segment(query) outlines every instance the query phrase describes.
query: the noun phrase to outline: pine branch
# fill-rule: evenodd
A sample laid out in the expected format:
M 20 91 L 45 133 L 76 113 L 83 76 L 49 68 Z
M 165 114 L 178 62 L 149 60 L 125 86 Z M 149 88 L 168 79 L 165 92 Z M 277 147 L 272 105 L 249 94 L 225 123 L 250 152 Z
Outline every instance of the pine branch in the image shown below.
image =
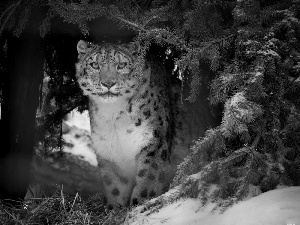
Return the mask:
M 37 120 L 40 124 L 41 123 L 36 129 L 37 129 L 37 140 L 39 140 L 43 137 L 44 133 L 45 129 L 46 130 L 54 124 L 62 119 L 64 115 L 65 115 L 72 111 L 79 106 L 85 103 L 86 99 L 76 98 L 74 102 L 70 101 L 68 102 L 59 109 L 56 110 L 56 111 L 41 117 L 42 118 L 37 118 Z
M 5 18 L 3 23 L 2 24 L 0 28 L 0 37 L 2 34 L 3 30 L 4 30 L 7 23 L 11 17 L 16 8 L 21 4 L 22 0 L 20 0 L 20 1 L 12 5 L 3 12 L 0 18 L 0 23 L 2 19 L 3 19 L 7 12 L 8 14 Z
M 114 14 L 110 14 L 110 18 L 111 17 L 124 23 L 138 30 L 145 32 L 146 32 L 148 31 L 141 26 L 137 24 L 127 20 L 121 17 L 113 15 Z
M 249 153 L 249 147 L 245 147 L 243 148 L 242 148 L 236 151 L 230 156 L 225 159 L 222 163 L 222 166 L 225 168 L 229 168 L 229 167 L 242 161 Z

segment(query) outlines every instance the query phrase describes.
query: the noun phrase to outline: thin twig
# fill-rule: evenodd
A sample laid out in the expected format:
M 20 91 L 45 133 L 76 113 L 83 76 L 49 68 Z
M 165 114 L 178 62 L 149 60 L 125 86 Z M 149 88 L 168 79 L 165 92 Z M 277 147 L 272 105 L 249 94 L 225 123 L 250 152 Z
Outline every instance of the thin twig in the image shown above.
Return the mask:
M 123 22 L 138 29 L 139 30 L 144 31 L 142 32 L 147 32 L 147 30 L 140 26 L 134 23 L 120 17 L 112 15 L 111 13 L 110 16 Z
M 19 5 L 21 1 L 17 2 L 19 3 L 13 4 L 8 8 L 4 11 L 0 17 L 0 22 L 6 13 L 7 12 L 12 8 Z
M 34 214 L 47 203 L 50 199 L 51 198 L 47 198 L 47 199 L 40 203 L 37 207 L 32 210 L 31 211 L 32 214 Z M 37 199 L 39 198 L 34 198 Z
M 28 188 L 28 189 L 33 197 L 35 197 L 32 189 L 29 185 Z
M 137 4 L 135 0 L 133 1 L 134 3 L 139 9 L 139 10 L 143 11 L 142 10 L 138 4 Z
M 23 225 L 23 222 L 15 217 L 14 215 L 10 213 L 5 209 L 4 210 L 5 212 L 13 218 L 13 220 Z
M 72 204 L 70 212 L 72 211 L 75 204 L 76 200 L 78 197 L 78 191 L 75 196 L 74 200 Z
M 64 210 L 66 210 L 65 205 L 65 199 L 63 193 L 63 185 L 62 185 L 60 193 L 61 195 L 62 203 Z
M 18 6 L 19 6 L 22 0 L 21 0 L 15 4 L 12 5 L 7 9 L 3 12 L 0 18 L 0 22 L 4 16 L 8 11 L 9 13 L 7 17 L 5 17 L 5 19 L 2 26 L 0 28 L 0 37 L 2 33 L 6 25 L 6 24 L 10 18 L 12 14 L 16 8 Z
M 255 139 L 252 144 L 251 147 L 253 149 L 255 149 L 257 145 L 260 140 L 261 136 L 261 134 L 258 134 L 255 138 Z

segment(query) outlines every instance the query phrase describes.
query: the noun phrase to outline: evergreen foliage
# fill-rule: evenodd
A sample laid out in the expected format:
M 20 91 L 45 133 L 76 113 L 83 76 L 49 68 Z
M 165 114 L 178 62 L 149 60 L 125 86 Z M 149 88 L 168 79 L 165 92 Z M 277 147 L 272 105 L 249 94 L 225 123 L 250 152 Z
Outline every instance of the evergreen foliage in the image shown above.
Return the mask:
M 72 58 L 64 45 L 63 46 L 64 41 L 55 43 L 51 42 L 47 43 L 45 69 L 44 88 L 41 87 L 40 91 L 42 92 L 40 98 L 40 104 L 37 116 L 37 123 L 38 129 L 44 132 L 38 132 L 37 135 L 36 141 L 42 141 L 44 150 L 49 153 L 53 151 L 53 149 L 61 149 L 64 142 L 62 138 L 62 118 L 67 114 L 76 108 L 77 110 L 81 112 L 87 109 L 88 101 L 87 97 L 83 96 L 82 92 L 77 84 L 75 76 L 75 69 L 73 64 L 76 59 Z
M 237 30 L 236 36 L 231 57 L 222 57 L 220 65 L 222 69 L 218 69 L 218 74 L 212 83 L 210 100 L 212 104 L 220 103 L 224 104 L 223 118 L 220 126 L 208 131 L 205 137 L 195 142 L 192 148 L 192 152 L 179 167 L 173 186 L 182 183 L 189 174 L 201 171 L 201 177 L 196 181 L 201 198 L 207 199 L 208 190 L 203 192 L 208 183 L 215 183 L 219 186 L 210 196 L 210 200 L 219 202 L 218 205 L 225 208 L 234 203 L 241 200 L 249 194 L 249 186 L 259 186 L 261 193 L 273 189 L 280 185 L 299 185 L 299 175 L 300 169 L 299 160 L 300 156 L 299 152 L 298 123 L 293 119 L 298 118 L 299 108 L 298 94 L 295 92 L 291 93 L 291 89 L 295 90 L 299 88 L 299 73 L 298 69 L 299 61 L 299 1 L 280 1 L 269 5 L 265 2 L 253 1 L 237 1 L 234 13 Z
M 204 204 L 210 199 L 220 202 L 219 206 L 226 207 L 244 198 L 249 193 L 249 186 L 258 186 L 263 193 L 280 185 L 300 185 L 300 125 L 299 100 L 300 44 L 300 0 L 271 1 L 267 0 L 210 0 L 202 1 L 186 0 L 182 1 L 176 0 L 163 1 L 159 0 L 146 1 L 130 0 L 122 1 L 78 0 L 74 1 L 50 0 L 45 3 L 22 0 L 11 5 L 4 10 L 1 19 L 0 36 L 5 28 L 12 30 L 15 35 L 20 35 L 25 26 L 31 7 L 41 6 L 47 8 L 46 16 L 39 29 L 42 37 L 49 35 L 53 18 L 60 17 L 66 22 L 76 24 L 84 35 L 89 35 L 89 22 L 99 17 L 105 17 L 136 33 L 135 41 L 142 45 L 140 60 L 136 67 L 142 69 L 143 57 L 153 43 L 164 47 L 171 52 L 169 56 L 177 67 L 183 79 L 191 78 L 191 91 L 188 101 L 195 101 L 202 83 L 199 67 L 201 61 L 209 61 L 212 70 L 218 74 L 211 84 L 211 92 L 210 101 L 212 105 L 222 104 L 224 106 L 222 122 L 219 126 L 206 131 L 206 135 L 193 143 L 190 154 L 179 167 L 172 187 L 182 184 L 182 196 L 198 196 Z M 80 92 L 74 81 L 74 71 L 68 69 L 70 65 L 64 67 L 56 57 L 56 49 L 49 49 L 46 69 L 49 78 L 50 92 L 45 102 L 49 103 L 54 97 L 56 106 L 61 109 L 57 118 L 72 109 L 75 105 L 84 107 L 86 102 L 82 102 Z M 202 176 L 192 181 L 187 176 L 198 172 Z M 208 186 L 213 183 L 219 187 L 210 195 Z M 45 124 L 46 118 L 40 123 Z M 25 3 L 31 3 L 21 8 Z M 72 104 L 68 105 L 71 99 Z

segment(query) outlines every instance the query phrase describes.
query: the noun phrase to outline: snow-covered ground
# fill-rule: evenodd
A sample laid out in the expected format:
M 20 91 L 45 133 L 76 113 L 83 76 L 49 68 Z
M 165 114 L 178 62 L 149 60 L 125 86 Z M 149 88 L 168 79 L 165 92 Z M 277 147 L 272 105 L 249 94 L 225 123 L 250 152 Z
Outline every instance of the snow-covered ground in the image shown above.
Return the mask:
M 81 129 L 88 131 L 89 133 L 91 132 L 90 123 L 89 114 L 87 110 L 86 110 L 82 113 L 78 112 L 76 109 L 72 111 L 66 116 L 67 120 L 64 122 L 70 126 L 75 126 Z
M 300 187 L 288 187 L 267 192 L 239 203 L 230 208 L 222 214 L 217 211 L 211 212 L 215 205 L 216 204 L 210 203 L 204 208 L 200 208 L 200 204 L 199 200 L 190 198 L 178 200 L 178 201 L 164 207 L 157 212 L 147 215 L 149 213 L 138 214 L 133 218 L 129 220 L 126 224 L 135 225 L 217 225 L 300 225 Z
M 78 110 L 74 110 L 68 114 L 65 118 L 66 118 L 63 122 L 69 126 L 71 130 L 71 131 L 63 135 L 63 139 L 68 143 L 74 144 L 72 148 L 65 146 L 63 150 L 65 152 L 71 153 L 82 157 L 80 158 L 88 162 L 93 166 L 97 166 L 98 164 L 95 153 L 94 152 L 89 146 L 91 142 L 90 137 L 91 131 L 89 118 L 88 111 L 84 111 L 82 114 L 77 111 Z M 81 138 L 75 138 L 75 134 L 79 134 Z

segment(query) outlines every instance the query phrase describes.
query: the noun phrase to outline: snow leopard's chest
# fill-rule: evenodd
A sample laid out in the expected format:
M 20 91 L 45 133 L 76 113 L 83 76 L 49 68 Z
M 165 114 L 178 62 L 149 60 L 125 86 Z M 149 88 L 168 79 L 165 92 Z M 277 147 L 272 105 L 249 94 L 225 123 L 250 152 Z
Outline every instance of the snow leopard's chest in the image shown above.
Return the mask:
M 113 105 L 101 105 L 101 102 L 91 101 L 90 104 L 90 111 L 92 130 L 92 139 L 94 150 L 98 157 L 98 161 L 106 160 L 114 164 L 124 176 L 135 176 L 136 170 L 136 157 L 147 147 L 158 141 L 167 141 L 160 136 L 159 133 L 164 131 L 167 124 L 164 124 L 166 109 L 159 113 L 158 110 L 164 107 L 158 102 L 163 102 L 160 100 L 158 101 L 158 93 L 154 95 L 154 89 L 151 93 L 151 89 L 147 90 L 145 89 L 143 93 L 139 98 L 126 102 L 120 102 Z M 160 149 L 156 149 L 156 151 L 160 151 Z
M 134 176 L 136 164 L 135 159 L 136 155 L 140 152 L 142 148 L 149 144 L 150 141 L 153 136 L 152 133 L 152 129 L 146 123 L 136 128 L 133 121 L 128 118 L 121 118 L 114 121 L 103 121 L 99 120 L 99 125 L 101 122 L 103 131 L 99 132 L 95 131 L 92 134 L 92 138 L 94 149 L 98 157 L 98 160 L 107 160 L 114 163 L 115 165 L 119 167 L 123 174 L 127 176 Z

